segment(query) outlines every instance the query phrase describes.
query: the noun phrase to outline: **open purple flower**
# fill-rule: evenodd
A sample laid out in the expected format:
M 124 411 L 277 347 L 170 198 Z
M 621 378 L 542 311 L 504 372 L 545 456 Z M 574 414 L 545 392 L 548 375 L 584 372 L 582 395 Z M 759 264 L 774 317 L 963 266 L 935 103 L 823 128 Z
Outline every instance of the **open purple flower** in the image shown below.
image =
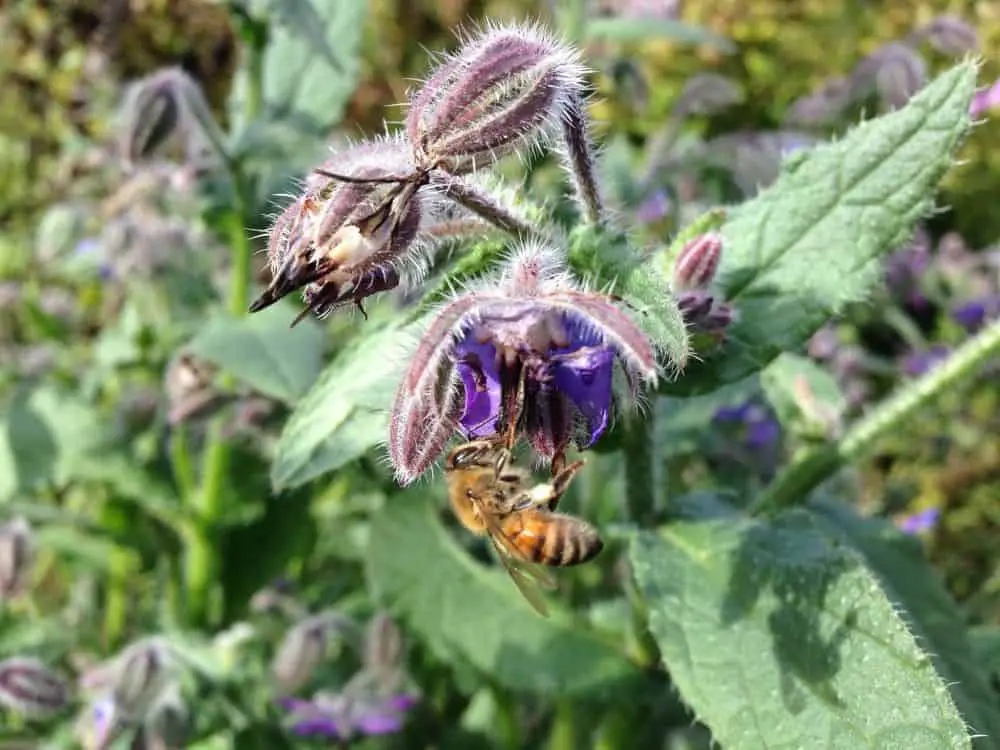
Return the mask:
M 389 454 L 401 484 L 412 482 L 438 458 L 449 438 L 458 430 L 469 438 L 499 435 L 513 418 L 541 458 L 551 460 L 562 456 L 571 442 L 583 450 L 596 442 L 608 427 L 613 409 L 615 364 L 621 364 L 627 395 L 635 396 L 639 383 L 654 383 L 659 373 L 653 344 L 625 310 L 610 296 L 581 290 L 563 269 L 559 255 L 548 249 L 527 244 L 509 260 L 499 278 L 482 283 L 454 298 L 435 313 L 417 346 L 396 395 L 390 423 Z M 523 382 L 523 402 L 518 404 L 519 387 Z
M 970 333 L 978 331 L 987 321 L 1000 316 L 1000 295 L 990 295 L 963 302 L 952 310 L 952 318 Z
M 401 730 L 407 714 L 418 702 L 415 696 L 404 694 L 379 697 L 358 698 L 350 695 L 319 692 L 311 700 L 288 698 L 280 700 L 280 706 L 289 712 L 289 727 L 294 734 L 304 737 L 322 737 L 341 740 L 346 740 L 359 736 L 369 736 L 391 734 Z
M 941 345 L 934 345 L 929 350 L 914 352 L 906 356 L 901 363 L 902 371 L 907 375 L 914 377 L 925 374 L 945 360 L 950 354 L 948 347 Z
M 919 511 L 914 512 L 904 516 L 897 521 L 900 530 L 907 534 L 918 534 L 927 532 L 933 529 L 940 518 L 941 513 L 941 509 L 936 507 L 930 507 Z

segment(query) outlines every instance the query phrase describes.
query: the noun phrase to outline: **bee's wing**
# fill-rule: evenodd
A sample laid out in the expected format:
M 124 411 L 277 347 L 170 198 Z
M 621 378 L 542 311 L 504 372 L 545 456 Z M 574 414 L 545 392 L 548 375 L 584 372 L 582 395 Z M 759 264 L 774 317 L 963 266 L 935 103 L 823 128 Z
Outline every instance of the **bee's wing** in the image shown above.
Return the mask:
M 522 594 L 536 611 L 543 616 L 548 617 L 548 608 L 541 593 L 541 588 L 552 589 L 556 588 L 556 582 L 549 572 L 537 566 L 525 558 L 523 554 L 497 524 L 495 518 L 492 514 L 480 511 L 480 515 L 483 520 L 490 539 L 497 552 L 501 562 Z

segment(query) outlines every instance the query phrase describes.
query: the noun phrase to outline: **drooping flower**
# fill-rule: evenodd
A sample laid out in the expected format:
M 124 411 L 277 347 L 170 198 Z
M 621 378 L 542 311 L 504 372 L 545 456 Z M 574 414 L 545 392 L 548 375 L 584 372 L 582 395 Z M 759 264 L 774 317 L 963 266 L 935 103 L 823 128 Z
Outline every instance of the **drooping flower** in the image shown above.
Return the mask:
M 572 440 L 580 448 L 589 447 L 606 431 L 612 411 L 614 364 L 619 363 L 632 396 L 641 383 L 654 384 L 659 373 L 653 344 L 628 313 L 613 297 L 584 290 L 564 269 L 560 253 L 538 244 L 526 243 L 506 263 L 499 276 L 474 285 L 438 309 L 418 342 L 398 390 L 390 418 L 389 453 L 399 482 L 410 484 L 434 462 L 456 430 L 469 437 L 497 434 L 514 418 L 541 458 L 550 460 L 562 455 Z M 516 407 L 523 382 L 523 403 Z

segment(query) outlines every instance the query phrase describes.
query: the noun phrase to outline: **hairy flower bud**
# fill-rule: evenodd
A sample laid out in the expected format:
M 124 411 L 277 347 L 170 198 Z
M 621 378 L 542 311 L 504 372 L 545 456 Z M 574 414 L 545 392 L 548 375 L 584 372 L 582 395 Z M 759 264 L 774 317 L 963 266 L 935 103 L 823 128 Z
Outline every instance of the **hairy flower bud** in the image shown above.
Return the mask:
M 286 634 L 280 645 L 272 663 L 272 676 L 277 687 L 284 694 L 291 694 L 306 684 L 312 676 L 316 668 L 325 657 L 328 643 L 329 625 L 323 618 L 309 617 L 292 627 Z
M 867 96 L 873 90 L 887 107 L 894 109 L 903 106 L 913 94 L 921 88 L 927 79 L 927 70 L 926 61 L 909 45 L 898 41 L 884 45 L 862 61 L 851 74 L 852 90 L 855 97 Z
M 813 126 L 825 124 L 839 116 L 851 101 L 853 95 L 851 80 L 839 77 L 828 80 L 818 89 L 796 100 L 791 104 L 785 117 L 785 122 L 790 125 L 805 126 Z
M 398 627 L 388 615 L 380 612 L 370 621 L 366 632 L 364 662 L 366 668 L 378 671 L 393 669 L 398 665 L 402 652 L 402 636 Z
M 464 173 L 489 164 L 523 146 L 532 138 L 543 139 L 561 122 L 567 109 L 583 90 L 584 71 L 575 52 L 535 25 L 490 26 L 476 37 L 468 38 L 456 54 L 444 60 L 412 98 L 405 124 L 406 136 L 414 148 L 417 162 L 442 167 L 453 173 Z
M 183 138 L 185 154 L 188 163 L 195 161 L 209 142 L 220 138 L 217 127 L 201 88 L 186 72 L 179 68 L 167 68 L 152 74 L 135 83 L 129 90 L 124 103 L 119 145 L 123 159 L 129 164 L 147 158 L 176 136 Z
M 689 329 L 694 334 L 707 336 L 718 343 L 724 340 L 726 330 L 734 319 L 734 311 L 730 305 L 717 301 L 712 295 L 702 290 L 695 290 L 681 294 L 678 300 L 678 306 Z
M 65 681 L 37 659 L 26 657 L 13 657 L 0 662 L 0 706 L 4 706 L 16 712 L 32 718 L 47 717 L 60 711 L 67 705 L 69 698 L 69 687 Z
M 723 244 L 721 235 L 715 232 L 709 232 L 693 238 L 681 250 L 674 263 L 673 272 L 673 288 L 675 292 L 680 292 L 706 288 L 711 284 L 715 277 L 721 257 Z
M 935 18 L 916 33 L 918 37 L 926 39 L 935 49 L 944 54 L 957 57 L 969 53 L 977 51 L 979 47 L 979 39 L 976 29 L 960 18 L 950 15 L 943 15 Z
M 146 716 L 151 705 L 157 701 L 172 680 L 172 660 L 168 649 L 156 639 L 144 639 L 128 647 L 116 660 L 115 677 L 112 695 L 115 705 L 122 716 L 129 720 L 140 721 Z
M 19 517 L 0 525 L 0 601 L 12 598 L 22 593 L 27 585 L 34 563 L 33 536 L 31 528 L 25 519 Z
M 152 707 L 141 731 L 142 745 L 146 750 L 181 750 L 187 746 L 191 728 L 190 717 L 177 690 L 173 693 Z

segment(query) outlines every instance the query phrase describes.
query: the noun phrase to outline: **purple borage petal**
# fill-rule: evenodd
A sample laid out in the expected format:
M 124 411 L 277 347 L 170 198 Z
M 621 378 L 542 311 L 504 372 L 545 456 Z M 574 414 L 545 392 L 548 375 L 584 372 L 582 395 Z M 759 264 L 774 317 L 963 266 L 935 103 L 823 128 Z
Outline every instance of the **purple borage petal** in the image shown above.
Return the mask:
M 587 421 L 590 438 L 588 443 L 580 448 L 590 448 L 607 429 L 610 413 L 614 353 L 609 347 L 582 347 L 576 351 L 554 356 L 554 379 L 557 390 L 568 397 Z
M 492 344 L 477 342 L 471 332 L 456 348 L 457 367 L 464 386 L 465 400 L 464 410 L 460 422 L 462 428 L 470 438 L 479 438 L 497 433 L 496 425 L 501 409 L 501 394 L 500 375 L 497 365 L 496 350 Z

